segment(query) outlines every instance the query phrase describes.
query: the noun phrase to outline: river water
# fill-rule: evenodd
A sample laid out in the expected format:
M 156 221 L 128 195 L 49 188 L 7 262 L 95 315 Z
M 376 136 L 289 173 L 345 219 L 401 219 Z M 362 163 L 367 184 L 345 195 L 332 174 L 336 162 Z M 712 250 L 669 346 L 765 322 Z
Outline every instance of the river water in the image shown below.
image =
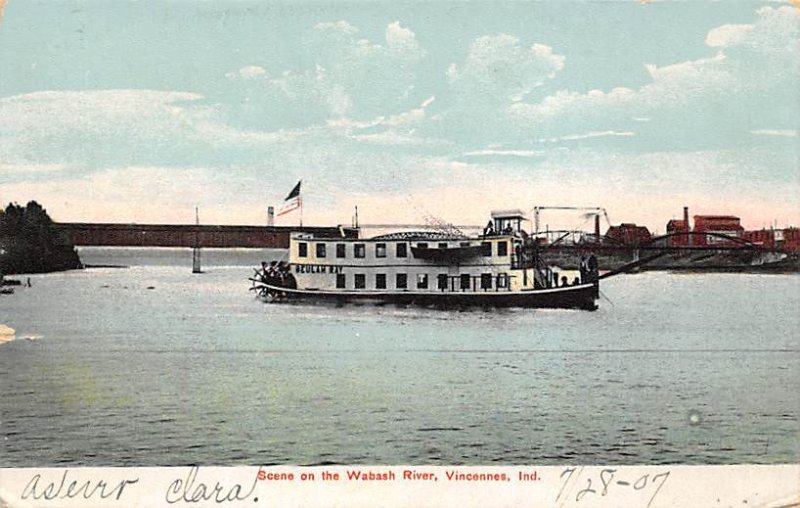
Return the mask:
M 800 275 L 692 274 L 644 273 L 605 280 L 599 311 L 516 310 L 459 312 L 396 307 L 269 305 L 255 300 L 246 279 L 257 262 L 276 253 L 253 251 L 204 251 L 205 274 L 192 275 L 190 250 L 95 248 L 81 253 L 85 263 L 130 266 L 31 276 L 32 286 L 0 297 L 0 322 L 17 330 L 16 340 L 0 343 L 0 466 L 87 465 L 424 464 L 651 464 L 674 463 L 711 464 L 799 462 L 800 453 Z

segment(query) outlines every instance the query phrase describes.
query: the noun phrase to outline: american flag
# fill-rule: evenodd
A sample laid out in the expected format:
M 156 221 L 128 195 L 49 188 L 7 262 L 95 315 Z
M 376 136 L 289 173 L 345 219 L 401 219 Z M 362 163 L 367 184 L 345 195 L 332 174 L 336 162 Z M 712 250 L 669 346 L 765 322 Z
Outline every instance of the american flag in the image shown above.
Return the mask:
M 301 203 L 300 190 L 302 181 L 298 181 L 298 182 L 287 196 L 277 214 L 279 216 L 287 214 L 301 207 Z

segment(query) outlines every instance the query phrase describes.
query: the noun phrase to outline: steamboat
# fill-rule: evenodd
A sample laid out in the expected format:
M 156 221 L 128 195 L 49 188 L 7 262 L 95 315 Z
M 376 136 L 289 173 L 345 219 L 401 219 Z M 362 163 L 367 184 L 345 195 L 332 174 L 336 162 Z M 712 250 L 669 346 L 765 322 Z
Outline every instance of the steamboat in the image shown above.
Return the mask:
M 471 237 L 457 231 L 439 232 L 400 232 L 367 238 L 317 238 L 307 233 L 295 233 L 291 235 L 287 262 L 262 263 L 262 269 L 256 272 L 251 289 L 267 302 L 306 301 L 356 302 L 444 307 L 498 307 L 595 309 L 600 290 L 596 265 L 581 263 L 580 276 L 570 280 L 557 269 L 542 262 L 537 241 L 522 229 L 523 213 L 517 210 L 492 212 L 490 221 L 482 234 Z

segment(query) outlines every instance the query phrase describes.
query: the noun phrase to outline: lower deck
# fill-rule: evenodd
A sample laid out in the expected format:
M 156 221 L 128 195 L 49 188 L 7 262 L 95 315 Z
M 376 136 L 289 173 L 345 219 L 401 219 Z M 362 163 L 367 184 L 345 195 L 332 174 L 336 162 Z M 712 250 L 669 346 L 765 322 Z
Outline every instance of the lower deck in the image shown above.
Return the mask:
M 595 310 L 599 291 L 596 282 L 578 285 L 544 289 L 533 289 L 518 291 L 480 291 L 446 292 L 381 290 L 325 290 L 290 288 L 265 284 L 257 284 L 254 288 L 258 290 L 260 295 L 268 301 L 312 301 L 342 303 L 359 303 L 413 305 L 446 308 L 473 307 L 567 308 Z

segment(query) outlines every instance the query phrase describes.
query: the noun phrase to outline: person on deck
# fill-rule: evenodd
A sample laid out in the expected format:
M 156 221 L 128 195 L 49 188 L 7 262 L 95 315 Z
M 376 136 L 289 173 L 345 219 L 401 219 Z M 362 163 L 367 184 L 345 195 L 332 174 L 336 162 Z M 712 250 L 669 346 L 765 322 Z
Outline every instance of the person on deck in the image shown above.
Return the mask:
M 585 256 L 581 256 L 580 263 L 580 280 L 583 282 L 587 281 L 586 280 L 588 270 L 588 266 L 587 261 Z
M 589 275 L 590 280 L 593 281 L 597 280 L 598 272 L 598 263 L 596 258 L 594 254 L 591 254 L 587 261 L 587 267 Z

